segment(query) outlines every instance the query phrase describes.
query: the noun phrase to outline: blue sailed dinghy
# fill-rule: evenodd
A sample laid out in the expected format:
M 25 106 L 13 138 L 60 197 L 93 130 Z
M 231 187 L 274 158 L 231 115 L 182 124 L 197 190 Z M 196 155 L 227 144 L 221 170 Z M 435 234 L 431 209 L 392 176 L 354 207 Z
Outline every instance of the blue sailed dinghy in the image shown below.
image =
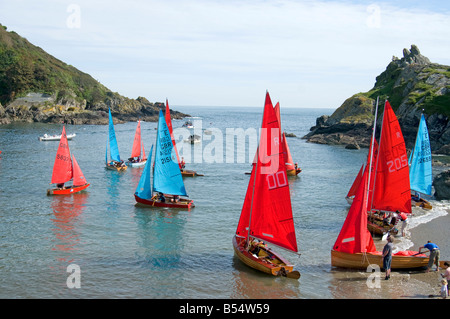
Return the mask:
M 113 121 L 110 109 L 109 110 L 109 132 L 106 146 L 105 161 L 107 170 L 108 169 L 120 171 L 125 171 L 127 168 L 123 160 L 120 159 L 120 156 L 116 137 L 114 127 Z M 109 145 L 110 157 L 111 161 L 108 161 L 108 147 Z
M 416 138 L 415 146 L 412 152 L 409 160 L 410 168 L 410 186 L 412 191 L 415 191 L 412 195 L 412 205 L 418 206 L 427 209 L 432 209 L 432 205 L 425 199 L 421 197 L 421 194 L 432 196 L 432 160 L 430 142 L 426 123 L 424 115 L 422 113 Z
M 175 158 L 171 136 L 165 119 L 160 109 L 156 143 L 153 178 L 153 184 L 150 183 L 151 177 L 151 160 L 147 160 L 146 164 L 135 193 L 135 198 L 138 203 L 148 206 L 165 207 L 185 208 L 189 209 L 194 206 L 193 200 L 181 197 L 179 196 L 187 196 L 187 194 L 178 163 Z M 149 159 L 151 159 L 153 148 L 152 146 Z

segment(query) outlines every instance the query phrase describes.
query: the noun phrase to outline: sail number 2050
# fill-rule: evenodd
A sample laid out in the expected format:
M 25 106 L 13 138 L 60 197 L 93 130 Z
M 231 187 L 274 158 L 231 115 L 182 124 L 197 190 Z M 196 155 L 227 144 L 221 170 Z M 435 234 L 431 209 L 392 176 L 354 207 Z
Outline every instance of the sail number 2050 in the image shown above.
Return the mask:
M 393 160 L 387 162 L 387 164 L 389 172 L 390 173 L 405 167 L 408 166 L 408 161 L 406 155 L 402 155 L 401 157 L 393 159 Z

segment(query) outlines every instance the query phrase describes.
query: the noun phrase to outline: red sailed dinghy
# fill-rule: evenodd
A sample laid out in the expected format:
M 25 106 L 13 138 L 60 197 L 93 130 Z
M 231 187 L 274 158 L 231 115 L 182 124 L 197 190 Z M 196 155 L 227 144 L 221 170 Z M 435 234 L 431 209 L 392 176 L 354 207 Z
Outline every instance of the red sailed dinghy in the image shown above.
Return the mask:
M 298 251 L 292 212 L 291 201 L 285 162 L 281 141 L 281 130 L 268 93 L 266 93 L 266 97 L 260 141 L 255 158 L 256 162 L 253 167 L 236 233 L 232 241 L 236 256 L 248 266 L 268 274 L 298 279 L 301 274 L 293 269 L 293 265 L 271 249 L 266 246 L 264 242 L 270 243 L 294 252 Z
M 286 137 L 284 131 L 282 134 L 282 140 L 283 152 L 285 155 L 285 163 L 288 177 L 289 176 L 296 176 L 302 171 L 301 168 L 299 168 L 297 163 L 294 164 L 294 162 L 287 142 Z M 280 129 L 281 131 L 281 124 L 280 105 L 278 101 L 274 108 L 278 121 L 279 121 Z
M 378 154 L 374 153 L 375 139 L 375 129 L 373 133 L 371 147 L 369 153 L 369 161 L 363 174 L 361 181 L 357 187 L 356 194 L 341 230 L 331 251 L 331 265 L 335 267 L 365 269 L 370 265 L 376 265 L 383 268 L 383 258 L 381 253 L 376 250 L 369 228 L 368 215 L 372 206 L 388 210 L 396 209 L 403 207 L 406 211 L 410 205 L 410 193 L 404 196 L 404 181 L 398 180 L 406 177 L 409 185 L 409 176 L 408 167 L 406 161 L 406 176 L 404 172 L 404 141 L 396 118 L 387 100 L 386 102 Z M 391 269 L 424 268 L 428 262 L 428 256 L 414 251 L 401 251 L 392 255 Z M 375 175 L 372 169 L 375 155 L 377 158 L 378 165 Z M 389 189 L 389 183 L 395 184 L 395 189 Z M 380 194 L 384 194 L 387 201 L 383 201 Z
M 56 184 L 57 188 L 49 189 L 47 191 L 47 195 L 60 195 L 76 193 L 87 188 L 90 184 L 86 182 L 85 178 L 74 156 L 72 162 L 71 158 L 70 151 L 64 126 L 62 132 L 53 168 L 51 183 Z M 71 187 L 63 185 L 70 180 L 73 180 Z

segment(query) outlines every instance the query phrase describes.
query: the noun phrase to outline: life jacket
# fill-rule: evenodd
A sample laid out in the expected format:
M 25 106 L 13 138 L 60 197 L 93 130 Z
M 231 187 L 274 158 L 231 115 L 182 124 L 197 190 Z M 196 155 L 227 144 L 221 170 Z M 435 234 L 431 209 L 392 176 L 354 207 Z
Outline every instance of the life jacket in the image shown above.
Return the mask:
M 401 212 L 399 215 L 402 221 L 406 220 L 407 219 L 407 215 L 405 213 Z

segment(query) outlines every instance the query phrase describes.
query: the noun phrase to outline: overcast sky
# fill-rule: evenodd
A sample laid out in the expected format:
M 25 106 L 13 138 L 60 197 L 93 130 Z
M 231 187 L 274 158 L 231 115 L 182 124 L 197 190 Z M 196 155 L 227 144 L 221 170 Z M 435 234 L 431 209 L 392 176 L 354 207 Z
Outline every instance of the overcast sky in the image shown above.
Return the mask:
M 91 75 L 111 90 L 131 98 L 143 96 L 152 102 L 168 100 L 170 105 L 239 106 L 263 106 L 266 89 L 274 101 L 280 101 L 282 107 L 338 108 L 348 96 L 370 90 L 375 82 L 375 77 L 385 70 L 393 55 L 401 58 L 403 49 L 415 44 L 433 62 L 450 65 L 450 2 L 421 0 L 385 1 L 372 2 L 352 0 L 345 1 L 205 0 L 104 1 L 0 0 L 0 22 L 57 58 Z

